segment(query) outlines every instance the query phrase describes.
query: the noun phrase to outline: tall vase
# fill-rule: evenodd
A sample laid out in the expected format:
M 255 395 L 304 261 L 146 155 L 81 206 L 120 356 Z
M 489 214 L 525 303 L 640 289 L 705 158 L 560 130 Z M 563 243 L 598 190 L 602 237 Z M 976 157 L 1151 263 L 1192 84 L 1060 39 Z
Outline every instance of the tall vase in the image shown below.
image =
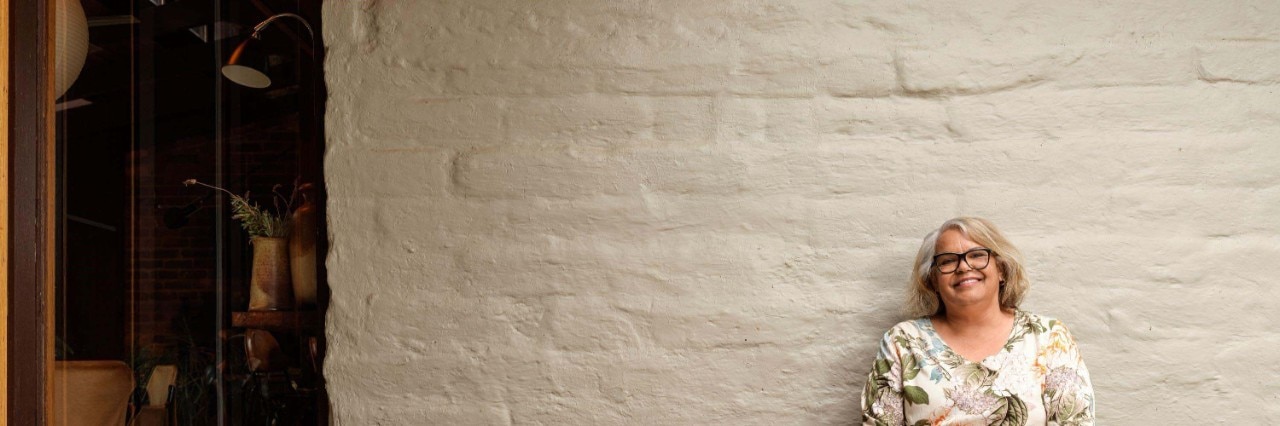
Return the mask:
M 253 237 L 251 241 L 253 248 L 253 257 L 252 274 L 250 284 L 250 292 L 249 311 L 259 311 L 288 310 L 294 303 L 292 291 L 291 276 L 288 258 L 288 239 L 280 237 Z
M 292 222 L 289 246 L 289 254 L 293 289 L 296 305 L 300 309 L 310 308 L 315 306 L 317 299 L 317 255 L 316 251 L 317 213 L 315 206 L 304 194 L 303 203 L 292 213 Z

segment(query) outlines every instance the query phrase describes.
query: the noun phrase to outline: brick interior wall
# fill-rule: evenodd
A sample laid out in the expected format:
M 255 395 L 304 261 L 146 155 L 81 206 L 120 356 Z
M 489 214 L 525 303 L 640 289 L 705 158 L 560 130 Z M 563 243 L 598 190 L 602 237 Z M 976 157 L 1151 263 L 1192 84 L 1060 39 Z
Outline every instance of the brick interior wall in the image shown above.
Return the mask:
M 354 0 L 325 3 L 326 76 L 330 92 L 326 165 L 331 230 L 328 376 L 336 424 L 845 424 L 856 422 L 859 393 L 882 331 L 901 318 L 901 296 L 920 237 L 949 217 L 978 214 L 998 223 L 1027 256 L 1033 287 L 1025 307 L 1071 325 L 1093 374 L 1101 424 L 1259 424 L 1280 422 L 1276 302 L 1280 297 L 1269 261 L 1280 254 L 1280 92 L 1280 2 L 1129 1 L 1104 2 L 804 0 L 438 1 Z
M 246 236 L 231 216 L 227 197 L 207 199 L 201 208 L 188 217 L 189 223 L 178 229 L 168 229 L 163 222 L 165 208 L 184 206 L 209 193 L 204 188 L 182 186 L 182 181 L 192 178 L 211 184 L 216 182 L 215 158 L 217 146 L 211 134 L 156 145 L 153 149 L 141 151 L 135 161 L 139 175 L 135 209 L 136 244 L 134 269 L 134 346 L 169 345 L 189 331 L 211 349 L 216 343 L 213 331 L 219 321 L 228 320 L 216 310 L 217 256 L 222 256 L 228 285 L 224 297 L 232 310 L 244 310 L 247 306 L 248 249 Z M 297 116 L 293 115 L 236 128 L 228 132 L 224 143 L 229 144 L 226 159 L 232 178 L 225 178 L 224 185 L 230 191 L 241 195 L 248 189 L 257 204 L 267 205 L 272 185 L 283 184 L 287 192 L 296 175 Z M 221 240 L 215 225 L 218 209 L 222 212 L 223 225 L 232 228 Z

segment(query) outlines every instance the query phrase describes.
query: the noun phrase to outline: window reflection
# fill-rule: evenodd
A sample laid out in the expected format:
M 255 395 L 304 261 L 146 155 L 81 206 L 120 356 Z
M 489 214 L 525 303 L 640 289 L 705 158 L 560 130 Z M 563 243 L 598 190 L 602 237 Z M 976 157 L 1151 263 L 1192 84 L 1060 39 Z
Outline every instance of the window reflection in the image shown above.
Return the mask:
M 321 77 L 299 23 L 280 23 L 273 37 L 263 37 L 273 85 L 265 89 L 248 89 L 223 80 L 218 68 L 258 22 L 281 11 L 318 18 L 319 2 L 254 0 L 249 2 L 67 0 L 83 6 L 88 32 L 84 67 L 57 103 L 59 227 L 56 333 L 55 417 L 123 415 L 131 424 L 327 424 L 327 401 L 318 369 L 323 355 L 322 313 L 328 301 L 322 281 L 318 299 L 300 310 L 248 313 L 253 246 L 235 220 L 226 196 L 205 188 L 182 185 L 189 177 L 212 182 L 269 207 L 272 186 L 312 183 L 311 202 L 322 205 L 320 110 L 315 100 L 324 98 Z M 324 277 L 317 264 L 311 276 Z

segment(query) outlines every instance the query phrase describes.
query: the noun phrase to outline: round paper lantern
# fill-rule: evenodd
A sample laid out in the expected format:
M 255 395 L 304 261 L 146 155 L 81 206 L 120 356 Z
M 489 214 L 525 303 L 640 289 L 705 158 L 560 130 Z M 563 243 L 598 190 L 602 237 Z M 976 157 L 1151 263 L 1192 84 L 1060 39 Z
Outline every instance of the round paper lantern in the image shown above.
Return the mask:
M 88 25 L 85 13 L 79 0 L 58 0 L 56 6 L 56 18 L 55 63 L 56 69 L 55 98 L 61 97 L 77 78 L 84 64 L 88 50 Z

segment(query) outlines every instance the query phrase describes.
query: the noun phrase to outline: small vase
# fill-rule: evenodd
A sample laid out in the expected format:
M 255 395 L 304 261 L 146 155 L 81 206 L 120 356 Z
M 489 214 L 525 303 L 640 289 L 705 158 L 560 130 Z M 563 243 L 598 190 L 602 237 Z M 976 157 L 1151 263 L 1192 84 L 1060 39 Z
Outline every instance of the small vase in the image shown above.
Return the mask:
M 279 237 L 254 237 L 250 240 L 253 247 L 253 257 L 252 274 L 250 284 L 250 292 L 249 311 L 259 311 L 289 310 L 294 302 L 292 293 L 291 274 L 288 259 L 288 239 Z
M 315 308 L 317 297 L 317 255 L 316 251 L 317 215 L 315 206 L 304 196 L 304 203 L 296 209 L 292 215 L 292 223 L 289 244 L 289 252 L 292 282 L 293 290 L 297 309 Z

